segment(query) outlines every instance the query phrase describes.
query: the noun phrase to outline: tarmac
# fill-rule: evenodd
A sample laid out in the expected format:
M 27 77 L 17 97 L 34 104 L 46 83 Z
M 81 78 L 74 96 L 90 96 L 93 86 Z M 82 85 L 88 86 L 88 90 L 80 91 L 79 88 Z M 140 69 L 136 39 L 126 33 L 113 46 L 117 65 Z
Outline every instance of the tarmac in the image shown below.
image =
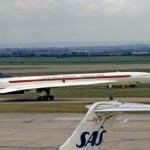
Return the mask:
M 20 113 L 0 113 L 0 150 L 53 150 L 59 148 L 60 144 L 61 146 L 71 134 L 78 124 L 82 118 L 83 118 L 84 114 L 58 114 L 46 113 L 42 114 Z M 150 150 L 150 115 L 144 114 L 141 115 L 137 114 L 127 114 L 119 117 L 115 123 L 111 131 L 106 138 L 102 147 L 102 150 Z
M 14 103 L 12 104 L 16 103 L 14 104 L 19 103 L 31 103 L 29 104 L 34 103 L 32 104 L 37 103 L 53 103 L 51 104 L 57 103 L 55 104 L 60 103 L 86 103 L 84 104 L 88 103 L 91 103 L 101 101 L 109 101 L 109 98 L 55 98 L 55 100 L 51 101 L 41 101 L 36 99 L 26 98 L 0 98 L 0 103 Z M 127 102 L 142 103 L 150 103 L 150 98 L 138 97 L 131 97 L 129 98 L 114 98 L 115 101 L 123 102 Z

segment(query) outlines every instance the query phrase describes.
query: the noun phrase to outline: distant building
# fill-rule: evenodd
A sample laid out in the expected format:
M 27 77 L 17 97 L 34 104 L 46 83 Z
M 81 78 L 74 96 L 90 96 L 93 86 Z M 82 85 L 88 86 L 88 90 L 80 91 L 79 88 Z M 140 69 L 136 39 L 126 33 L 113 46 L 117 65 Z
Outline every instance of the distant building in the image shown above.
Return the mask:
M 150 52 L 132 52 L 132 55 L 150 55 Z

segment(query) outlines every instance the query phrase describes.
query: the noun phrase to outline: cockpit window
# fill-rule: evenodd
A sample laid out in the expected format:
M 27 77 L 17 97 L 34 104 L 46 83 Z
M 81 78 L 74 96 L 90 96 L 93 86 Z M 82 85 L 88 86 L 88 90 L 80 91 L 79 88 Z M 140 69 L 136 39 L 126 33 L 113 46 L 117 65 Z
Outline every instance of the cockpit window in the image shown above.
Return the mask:
M 0 73 L 0 78 L 9 78 L 13 76 L 11 76 L 6 74 Z

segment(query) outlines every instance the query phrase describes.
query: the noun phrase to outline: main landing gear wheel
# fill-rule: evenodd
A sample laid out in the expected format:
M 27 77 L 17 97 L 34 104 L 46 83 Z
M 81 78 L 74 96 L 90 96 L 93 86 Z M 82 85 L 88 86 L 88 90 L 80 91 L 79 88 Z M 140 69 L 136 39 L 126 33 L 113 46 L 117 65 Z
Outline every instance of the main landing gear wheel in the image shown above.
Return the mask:
M 52 95 L 50 95 L 50 89 L 46 88 L 44 89 L 38 89 L 39 94 L 40 92 L 42 95 L 43 96 L 40 96 L 36 99 L 39 100 L 44 100 L 49 101 L 54 100 L 54 96 Z M 42 94 L 43 92 L 47 94 L 45 95 Z
M 54 96 L 52 95 L 46 96 L 48 95 L 44 96 L 40 96 L 36 99 L 39 100 L 44 100 L 49 101 L 54 100 Z

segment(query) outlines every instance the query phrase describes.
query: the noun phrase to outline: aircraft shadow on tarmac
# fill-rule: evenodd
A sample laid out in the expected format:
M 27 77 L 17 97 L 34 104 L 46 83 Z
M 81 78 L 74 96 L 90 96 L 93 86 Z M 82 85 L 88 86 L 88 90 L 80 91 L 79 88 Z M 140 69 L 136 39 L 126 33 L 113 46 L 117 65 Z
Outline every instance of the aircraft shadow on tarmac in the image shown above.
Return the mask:
M 41 100 L 33 99 L 29 99 L 25 98 L 27 99 L 23 98 L 25 99 L 18 98 L 20 99 L 17 99 L 13 98 L 15 99 L 11 98 L 1 98 L 0 101 L 0 103 L 9 102 L 21 102 L 19 103 L 26 102 L 44 102 L 45 101 L 46 103 L 46 100 Z

